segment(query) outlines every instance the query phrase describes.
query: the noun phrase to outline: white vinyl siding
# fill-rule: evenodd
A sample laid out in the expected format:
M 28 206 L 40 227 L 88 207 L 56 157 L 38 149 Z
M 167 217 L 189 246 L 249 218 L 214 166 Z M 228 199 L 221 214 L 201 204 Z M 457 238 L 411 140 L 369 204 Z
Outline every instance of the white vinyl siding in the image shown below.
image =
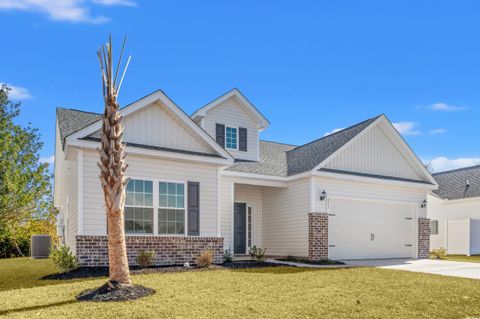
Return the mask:
M 247 129 L 247 152 L 227 149 L 228 151 L 234 158 L 239 159 L 252 160 L 257 161 L 259 158 L 258 149 L 259 145 L 258 120 L 248 113 L 250 111 L 245 110 L 236 99 L 233 97 L 208 111 L 204 120 L 204 128 L 208 134 L 215 139 L 216 133 L 216 124 L 224 124 L 227 128 L 228 126 L 235 127 L 242 127 Z
M 297 180 L 288 183 L 288 188 L 263 187 L 263 247 L 267 248 L 267 255 L 290 255 L 304 257 L 308 257 L 308 222 L 310 185 L 309 178 Z
M 124 141 L 138 144 L 190 151 L 211 154 L 217 153 L 203 140 L 194 133 L 192 129 L 185 124 L 170 110 L 158 101 L 125 117 L 123 120 L 125 126 L 124 131 Z M 92 136 L 99 137 L 98 132 Z
M 206 165 L 177 161 L 150 158 L 132 155 L 128 155 L 128 146 L 127 149 L 127 162 L 129 166 L 126 174 L 132 178 L 151 180 L 170 181 L 194 181 L 200 183 L 200 236 L 217 236 L 217 168 L 212 165 Z M 98 153 L 94 151 L 84 151 L 84 235 L 106 235 L 106 218 L 104 208 L 104 200 L 98 176 L 99 170 L 96 164 L 98 160 Z
M 262 201 L 263 187 L 259 186 L 240 184 L 235 184 L 235 202 L 247 204 L 247 213 L 249 205 L 252 205 L 253 210 L 253 214 L 252 225 L 253 227 L 252 236 L 253 241 L 251 246 L 255 245 L 258 247 L 263 247 L 262 235 L 263 221 L 263 199 Z M 247 243 L 248 246 L 248 240 Z
M 389 139 L 387 135 L 379 124 L 371 129 L 329 161 L 325 168 L 364 173 L 371 174 L 388 176 L 418 180 L 422 180 L 421 174 L 415 166 L 411 164 Z

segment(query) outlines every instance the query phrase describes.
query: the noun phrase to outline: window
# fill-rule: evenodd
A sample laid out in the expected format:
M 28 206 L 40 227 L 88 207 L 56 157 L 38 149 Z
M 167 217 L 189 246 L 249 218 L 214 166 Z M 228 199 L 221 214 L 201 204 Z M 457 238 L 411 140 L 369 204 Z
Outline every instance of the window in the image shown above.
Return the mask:
M 225 144 L 227 149 L 234 149 L 234 150 L 238 149 L 238 145 L 237 140 L 238 137 L 237 132 L 237 128 L 230 127 L 226 127 L 225 136 Z
M 438 222 L 437 220 L 433 220 L 430 222 L 431 234 L 434 235 L 438 234 Z
M 183 183 L 159 182 L 159 201 L 158 218 L 159 234 L 185 234 L 185 186 Z
M 125 208 L 125 232 L 129 234 L 153 234 L 153 181 L 137 180 L 130 179 L 127 185 Z

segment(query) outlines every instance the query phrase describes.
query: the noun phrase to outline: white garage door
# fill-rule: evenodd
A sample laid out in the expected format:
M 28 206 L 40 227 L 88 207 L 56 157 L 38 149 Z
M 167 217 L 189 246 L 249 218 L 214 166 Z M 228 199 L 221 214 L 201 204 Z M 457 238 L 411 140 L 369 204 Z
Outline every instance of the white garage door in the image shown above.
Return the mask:
M 383 203 L 340 199 L 330 199 L 330 213 L 333 215 L 329 217 L 329 258 L 334 260 L 351 259 L 394 258 L 416 257 L 415 250 L 415 236 L 414 205 L 388 204 Z

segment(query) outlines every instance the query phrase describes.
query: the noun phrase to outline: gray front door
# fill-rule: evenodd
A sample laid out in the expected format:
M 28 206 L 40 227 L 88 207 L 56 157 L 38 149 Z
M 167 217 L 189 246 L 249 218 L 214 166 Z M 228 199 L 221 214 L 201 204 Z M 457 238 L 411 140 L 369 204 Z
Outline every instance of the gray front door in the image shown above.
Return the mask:
M 246 203 L 234 203 L 234 254 L 245 254 L 246 252 Z

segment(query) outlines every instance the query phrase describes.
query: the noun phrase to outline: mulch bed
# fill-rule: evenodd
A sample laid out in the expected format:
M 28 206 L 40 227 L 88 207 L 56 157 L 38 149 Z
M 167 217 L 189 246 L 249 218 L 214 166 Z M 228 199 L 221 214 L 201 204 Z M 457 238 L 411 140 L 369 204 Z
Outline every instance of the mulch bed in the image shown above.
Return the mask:
M 92 301 L 97 302 L 118 301 L 122 301 L 135 300 L 147 296 L 154 294 L 156 290 L 139 285 L 128 286 L 113 282 L 108 282 L 99 288 L 86 290 L 80 293 L 76 298 L 80 301 Z
M 289 257 L 286 258 L 277 258 L 278 261 L 293 262 L 308 264 L 317 265 L 344 265 L 345 263 L 338 261 L 326 259 L 322 260 L 314 261 L 307 259 Z
M 227 269 L 245 269 L 254 268 L 277 267 L 285 267 L 285 265 L 275 263 L 263 262 L 259 263 L 254 261 L 250 261 L 237 261 L 220 264 L 214 264 L 207 268 L 200 268 L 193 266 L 187 268 L 179 265 L 163 266 L 153 266 L 148 268 L 130 267 L 130 274 L 134 275 L 143 274 L 163 273 L 172 272 L 194 272 Z M 69 272 L 52 274 L 44 277 L 41 279 L 48 280 L 63 280 L 78 279 L 102 277 L 108 277 L 109 273 L 108 267 L 81 267 Z

